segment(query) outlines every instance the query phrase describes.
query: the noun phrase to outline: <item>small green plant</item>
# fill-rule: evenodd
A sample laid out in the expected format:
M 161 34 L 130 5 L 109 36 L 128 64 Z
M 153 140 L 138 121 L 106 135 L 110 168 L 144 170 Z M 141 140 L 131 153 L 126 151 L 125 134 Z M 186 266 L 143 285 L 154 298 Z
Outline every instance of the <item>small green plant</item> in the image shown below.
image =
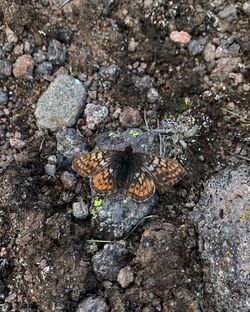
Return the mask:
M 98 207 L 102 205 L 102 199 L 98 198 L 97 197 L 94 201 L 94 207 Z
M 186 97 L 184 101 L 184 103 L 182 103 L 179 105 L 179 109 L 180 113 L 182 113 L 192 108 L 193 107 L 193 103 L 192 100 L 187 97 Z
M 133 130 L 130 131 L 130 135 L 135 138 L 139 136 L 140 134 L 140 132 L 136 130 L 131 129 Z
M 108 136 L 112 138 L 113 137 L 115 136 L 115 133 L 113 132 L 109 132 Z

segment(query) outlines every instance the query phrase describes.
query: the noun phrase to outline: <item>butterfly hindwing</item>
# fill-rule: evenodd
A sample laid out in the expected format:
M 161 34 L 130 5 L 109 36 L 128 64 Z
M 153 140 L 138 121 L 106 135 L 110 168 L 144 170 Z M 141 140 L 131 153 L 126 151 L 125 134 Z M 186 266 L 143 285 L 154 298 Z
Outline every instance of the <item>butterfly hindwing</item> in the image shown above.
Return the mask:
M 155 187 L 153 179 L 152 179 L 148 173 L 141 168 L 136 171 L 137 172 L 131 173 L 131 177 L 128 177 L 128 180 L 125 186 L 125 191 L 124 189 L 125 194 L 131 197 L 135 200 L 140 202 L 148 199 L 153 195 L 155 191 Z
M 185 169 L 176 161 L 175 160 L 159 157 L 155 155 L 148 154 L 144 154 L 145 160 L 142 166 L 152 177 L 155 182 L 156 183 L 163 186 L 173 185 L 177 183 L 186 173 Z
M 91 176 L 103 168 L 104 168 L 110 164 L 111 157 L 112 153 L 112 151 L 99 151 L 97 152 L 93 152 L 81 154 L 74 159 L 73 162 L 73 166 L 74 170 L 80 174 L 82 176 L 90 177 Z
M 93 175 L 92 176 L 90 181 L 91 185 L 91 188 L 97 193 L 101 195 L 103 195 L 111 193 L 115 191 L 116 189 L 116 185 L 114 177 L 114 170 L 110 165 L 103 168 L 97 172 Z

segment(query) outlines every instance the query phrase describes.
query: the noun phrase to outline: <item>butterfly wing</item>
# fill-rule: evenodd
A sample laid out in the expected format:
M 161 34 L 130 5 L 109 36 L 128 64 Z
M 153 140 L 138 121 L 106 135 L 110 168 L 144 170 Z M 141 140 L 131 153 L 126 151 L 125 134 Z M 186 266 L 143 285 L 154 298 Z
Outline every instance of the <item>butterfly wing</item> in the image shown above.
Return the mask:
M 79 174 L 85 177 L 89 177 L 111 164 L 111 159 L 112 151 L 96 151 L 98 152 L 93 152 L 81 154 L 74 158 L 72 165 L 74 170 Z
M 115 170 L 110 166 L 112 165 L 108 165 L 100 170 L 94 174 L 92 176 L 90 181 L 91 187 L 95 192 L 101 195 L 104 195 L 109 194 L 117 190 L 115 176 Z
M 163 186 L 167 186 L 176 184 L 186 173 L 186 171 L 177 161 L 170 159 L 159 157 L 155 155 L 148 154 L 144 154 L 144 161 L 142 165 L 142 167 L 145 171 L 149 173 L 155 183 Z
M 127 179 L 127 181 L 125 185 L 125 194 L 130 197 L 137 201 L 141 202 L 144 201 L 148 199 L 154 194 L 155 190 L 155 185 L 153 180 L 147 172 L 142 168 L 138 168 L 135 172 L 131 173 L 131 174 Z

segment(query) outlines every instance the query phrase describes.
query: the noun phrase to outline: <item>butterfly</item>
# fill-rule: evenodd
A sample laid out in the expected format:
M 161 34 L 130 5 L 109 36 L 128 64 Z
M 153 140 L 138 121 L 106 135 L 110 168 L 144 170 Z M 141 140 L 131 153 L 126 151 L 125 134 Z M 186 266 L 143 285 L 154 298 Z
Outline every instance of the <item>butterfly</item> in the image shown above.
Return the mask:
M 150 198 L 155 192 L 155 185 L 166 186 L 174 185 L 185 175 L 186 171 L 177 161 L 142 152 L 133 152 L 133 148 L 129 145 L 123 150 L 107 150 L 97 151 L 81 154 L 74 158 L 72 166 L 77 173 L 84 177 L 90 177 L 91 188 L 99 195 L 107 195 L 119 191 L 123 192 L 128 196 L 137 201 L 142 202 Z

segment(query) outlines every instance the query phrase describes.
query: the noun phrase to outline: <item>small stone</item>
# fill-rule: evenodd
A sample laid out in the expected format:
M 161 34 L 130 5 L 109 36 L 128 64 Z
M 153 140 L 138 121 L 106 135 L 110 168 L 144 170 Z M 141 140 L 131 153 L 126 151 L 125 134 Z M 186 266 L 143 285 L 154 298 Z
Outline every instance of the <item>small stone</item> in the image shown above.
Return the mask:
M 180 31 L 172 31 L 170 34 L 170 39 L 174 42 L 176 43 L 187 44 L 189 43 L 191 39 L 191 35 L 189 33 L 182 31 L 178 32 Z
M 18 42 L 18 38 L 12 30 L 7 26 L 6 27 L 5 32 L 6 34 L 8 43 L 16 43 Z
M 207 62 L 212 62 L 215 58 L 215 52 L 216 48 L 214 44 L 210 43 L 208 43 L 205 48 L 203 54 L 204 60 Z
M 237 69 L 238 66 L 241 62 L 241 58 L 237 57 L 233 58 L 234 57 L 229 57 L 225 58 L 221 58 L 216 61 L 216 67 L 212 70 L 211 75 L 211 77 L 212 79 L 222 81 L 228 78 L 229 74 Z
M 63 65 L 65 61 L 66 57 L 66 46 L 55 39 L 51 41 L 48 48 L 48 59 L 52 64 L 59 65 Z
M 118 119 L 121 113 L 121 109 L 119 106 L 114 112 L 112 115 L 112 118 L 117 119 Z
M 74 174 L 70 172 L 66 171 L 64 171 L 61 175 L 61 177 L 60 178 L 64 186 L 68 189 L 74 189 L 76 182 L 76 178 Z
M 134 280 L 134 271 L 132 267 L 128 266 L 125 266 L 127 267 L 121 269 L 118 274 L 117 279 L 118 283 L 120 284 L 122 288 L 125 288 L 129 286 Z
M 112 65 L 104 67 L 101 67 L 99 71 L 99 75 L 104 78 L 111 81 L 116 82 L 120 75 L 121 70 L 119 66 L 115 64 L 112 64 Z
M 13 66 L 13 74 L 15 77 L 16 78 L 23 78 L 32 79 L 33 77 L 33 71 L 35 63 L 34 59 L 30 56 L 31 55 L 26 54 L 17 58 L 17 59 L 14 65 Z
M 136 87 L 137 88 L 142 92 L 146 91 L 153 87 L 153 80 L 154 82 L 153 78 L 148 75 L 144 75 L 143 77 L 135 76 L 134 79 L 134 83 Z
M 13 51 L 15 55 L 19 55 L 19 56 L 23 54 L 23 44 L 19 44 L 15 46 Z
M 71 160 L 77 155 L 88 151 L 85 138 L 78 133 L 75 129 L 71 128 L 66 128 L 56 133 L 57 145 L 57 149 L 58 153 L 59 153 L 68 159 Z
M 226 57 L 228 56 L 229 52 L 226 48 L 219 46 L 216 48 L 215 54 L 215 58 L 217 59 L 221 58 Z
M 190 55 L 195 56 L 201 54 L 204 48 L 204 45 L 201 44 L 199 40 L 191 40 L 188 45 L 188 50 L 190 54 Z
M 23 141 L 19 139 L 15 138 L 11 138 L 9 139 L 10 145 L 11 147 L 19 150 L 24 148 L 26 145 L 27 144 Z
M 109 308 L 104 299 L 104 298 L 100 297 L 93 298 L 89 297 L 80 302 L 76 309 L 76 312 L 108 312 L 109 310 Z
M 48 163 L 51 164 L 57 164 L 58 161 L 56 155 L 52 155 L 48 157 Z
M 44 51 L 40 50 L 38 50 L 38 52 L 33 54 L 34 60 L 37 62 L 35 63 L 40 63 L 44 62 L 47 58 L 46 53 Z
M 237 20 L 237 12 L 236 8 L 234 4 L 231 4 L 227 6 L 222 10 L 218 13 L 218 16 L 222 19 L 226 20 L 227 22 L 231 22 L 235 20 L 236 18 Z
M 94 104 L 90 103 L 91 104 L 87 104 L 84 112 L 86 117 L 87 127 L 92 130 L 96 129 L 97 126 L 105 122 L 108 116 L 108 114 L 109 112 L 107 107 L 103 105 Z
M 35 72 L 37 75 L 48 76 L 52 75 L 53 71 L 53 65 L 49 62 L 43 62 L 36 67 Z
M 132 37 L 129 41 L 128 46 L 128 51 L 131 52 L 135 52 L 137 47 L 139 43 L 134 40 L 136 39 Z
M 243 84 L 243 86 L 242 87 L 244 92 L 246 92 L 250 91 L 250 84 Z
M 2 92 L 0 89 L 0 104 L 4 104 L 4 105 L 8 103 L 8 94 L 6 92 Z
M 73 203 L 73 214 L 75 218 L 79 219 L 83 219 L 87 218 L 89 214 L 89 210 L 87 204 L 85 202 L 81 201 L 79 202 L 77 202 Z
M 94 271 L 97 276 L 99 280 L 104 280 L 115 281 L 117 280 L 117 276 L 121 268 L 125 266 L 126 264 L 126 260 L 128 255 L 128 251 L 123 244 L 113 243 L 115 244 L 108 244 L 104 245 L 104 248 L 95 255 L 94 255 L 92 259 Z
M 160 96 L 158 91 L 154 88 L 150 88 L 147 93 L 147 98 L 149 103 L 154 103 L 158 100 Z
M 242 9 L 244 13 L 248 16 L 250 16 L 250 1 L 248 1 L 244 3 Z
M 119 120 L 122 126 L 125 127 L 137 127 L 141 125 L 143 121 L 138 110 L 134 109 L 131 107 L 127 107 L 120 115 Z
M 2 59 L 0 59 L 0 77 L 1 75 L 6 76 L 11 76 L 11 70 L 12 68 L 10 62 L 9 63 L 8 59 L 4 58 Z
M 46 174 L 50 176 L 55 176 L 56 172 L 56 165 L 52 164 L 46 164 L 44 168 Z
M 86 98 L 86 92 L 84 87 L 80 81 L 68 75 L 61 75 L 56 78 L 50 85 L 46 92 L 39 98 L 35 112 L 35 116 L 37 120 L 37 126 L 40 128 L 48 129 L 52 131 L 58 130 L 62 128 L 69 127 L 75 124 L 79 115 L 82 111 L 85 104 Z

